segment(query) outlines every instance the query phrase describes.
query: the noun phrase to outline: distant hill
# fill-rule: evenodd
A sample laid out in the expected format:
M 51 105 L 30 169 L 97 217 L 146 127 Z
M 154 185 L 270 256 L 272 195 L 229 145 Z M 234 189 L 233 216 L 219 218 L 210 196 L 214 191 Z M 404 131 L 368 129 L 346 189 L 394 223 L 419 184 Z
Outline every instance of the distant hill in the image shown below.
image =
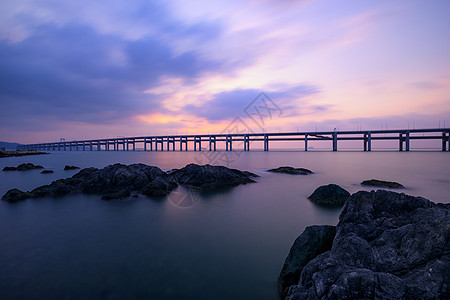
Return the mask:
M 7 150 L 16 150 L 16 147 L 22 144 L 16 143 L 12 143 L 0 141 L 0 148 L 5 148 Z

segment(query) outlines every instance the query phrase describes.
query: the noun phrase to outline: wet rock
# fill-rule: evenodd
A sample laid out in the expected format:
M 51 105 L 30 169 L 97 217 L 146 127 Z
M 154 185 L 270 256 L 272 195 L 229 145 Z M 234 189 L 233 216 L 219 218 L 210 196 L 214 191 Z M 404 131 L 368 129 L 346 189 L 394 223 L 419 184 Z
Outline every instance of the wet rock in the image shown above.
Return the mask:
M 64 170 L 72 170 L 81 169 L 79 167 L 75 166 L 66 165 L 64 168 Z
M 50 174 L 55 172 L 52 170 L 44 170 L 40 173 L 43 174 Z
M 288 166 L 282 166 L 284 167 L 280 167 L 273 169 L 266 170 L 269 172 L 283 173 L 287 174 L 300 175 L 307 175 L 312 174 L 314 173 L 310 170 L 303 168 L 295 168 Z
M 101 169 L 93 168 L 82 169 L 76 174 L 69 178 L 54 181 L 50 184 L 36 188 L 29 192 L 23 194 L 25 198 L 35 198 L 48 196 L 55 197 L 65 195 L 71 193 L 83 193 L 104 195 L 108 200 L 119 195 L 122 199 L 126 193 L 133 191 L 142 192 L 148 195 L 164 195 L 169 193 L 177 185 L 174 179 L 157 167 L 149 166 L 142 164 L 134 164 L 130 165 L 114 164 Z
M 322 225 L 324 226 L 309 226 L 304 231 L 295 241 L 286 260 L 278 279 L 278 288 L 279 294 L 282 299 L 286 298 L 289 286 L 296 285 L 299 281 L 300 275 L 303 268 L 310 261 L 319 255 L 331 249 L 332 243 L 336 233 L 336 226 Z
M 36 169 L 43 169 L 44 167 L 39 165 L 35 165 L 31 163 L 23 163 L 25 164 L 21 164 L 17 167 L 4 167 L 3 171 L 26 171 Z
M 255 182 L 251 177 L 259 177 L 251 172 L 243 172 L 236 169 L 232 169 L 222 166 L 189 164 L 183 168 L 172 172 L 171 175 L 174 176 L 178 183 L 206 190 L 210 190 L 219 189 Z
M 388 191 L 379 190 L 368 192 L 362 191 L 354 194 L 346 201 L 337 226 L 331 249 L 310 260 L 302 269 L 298 283 L 290 286 L 285 299 L 448 299 L 450 295 L 450 204 L 436 204 L 426 199 Z
M 391 188 L 401 188 L 405 187 L 401 184 L 396 182 L 385 181 L 374 179 L 370 179 L 372 180 L 366 180 L 360 183 L 363 185 L 380 187 Z
M 350 197 L 350 193 L 338 185 L 334 184 L 330 184 L 328 185 L 320 186 L 308 197 L 311 201 L 319 205 L 330 206 L 340 206 L 344 205 L 345 201 Z
M 29 199 L 29 194 L 25 192 L 23 192 L 17 189 L 10 189 L 2 198 L 2 200 L 10 202 L 15 202 L 27 199 L 28 197 Z

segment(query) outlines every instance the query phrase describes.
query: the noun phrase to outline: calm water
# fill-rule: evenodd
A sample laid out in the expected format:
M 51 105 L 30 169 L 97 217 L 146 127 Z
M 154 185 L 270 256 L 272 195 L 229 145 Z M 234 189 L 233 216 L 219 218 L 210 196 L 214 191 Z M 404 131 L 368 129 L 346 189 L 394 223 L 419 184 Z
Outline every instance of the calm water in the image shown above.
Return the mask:
M 362 180 L 374 178 L 397 181 L 406 186 L 405 193 L 425 197 L 436 202 L 449 202 L 450 180 L 449 153 L 433 152 L 371 152 L 252 152 L 229 155 L 230 166 L 259 174 L 258 183 L 241 186 L 218 193 L 200 194 L 179 188 L 167 197 L 155 199 L 142 197 L 135 199 L 105 202 L 96 196 L 74 195 L 56 199 L 32 199 L 12 204 L 0 201 L 0 299 L 123 299 L 127 298 L 156 299 L 277 299 L 276 284 L 277 277 L 292 243 L 306 226 L 316 224 L 337 224 L 340 209 L 324 209 L 311 204 L 306 197 L 319 185 L 337 183 L 351 192 L 367 189 L 359 185 Z M 0 168 L 31 162 L 55 170 L 54 174 L 45 175 L 36 170 L 25 172 L 0 172 L 0 191 L 2 195 L 10 188 L 29 190 L 57 179 L 71 176 L 78 171 L 62 171 L 64 165 L 71 164 L 83 167 L 102 167 L 117 162 L 128 164 L 139 162 L 158 166 L 163 169 L 179 168 L 191 162 L 208 162 L 211 158 L 199 153 L 161 152 L 62 152 L 49 155 L 0 159 Z M 310 176 L 296 176 L 266 173 L 266 169 L 284 165 L 308 168 L 317 173 Z

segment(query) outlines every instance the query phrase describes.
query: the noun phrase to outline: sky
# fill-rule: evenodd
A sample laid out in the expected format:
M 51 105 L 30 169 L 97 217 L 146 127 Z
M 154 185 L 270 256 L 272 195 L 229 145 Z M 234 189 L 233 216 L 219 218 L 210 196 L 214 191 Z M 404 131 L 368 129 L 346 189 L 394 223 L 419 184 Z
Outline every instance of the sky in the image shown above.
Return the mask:
M 68 0 L 2 0 L 0 7 L 0 141 L 26 143 L 128 136 L 220 133 L 233 128 L 249 132 L 270 132 L 289 131 L 424 128 L 450 127 L 450 0 L 423 1 L 409 0 L 387 1 L 334 0 L 260 1 L 218 1 Z

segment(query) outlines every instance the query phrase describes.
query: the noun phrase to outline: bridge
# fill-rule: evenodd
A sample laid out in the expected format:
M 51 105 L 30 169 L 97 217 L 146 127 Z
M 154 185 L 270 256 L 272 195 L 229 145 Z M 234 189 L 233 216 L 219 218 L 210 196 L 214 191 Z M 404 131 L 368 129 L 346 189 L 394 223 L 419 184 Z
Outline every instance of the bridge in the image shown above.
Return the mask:
M 440 140 L 442 144 L 442 151 L 450 151 L 450 128 L 440 128 L 438 129 L 414 129 L 392 130 L 346 131 L 303 132 L 267 133 L 228 133 L 193 135 L 176 135 L 154 136 L 126 137 L 73 141 L 66 141 L 62 139 L 58 142 L 52 142 L 22 145 L 18 146 L 17 150 L 60 151 L 111 151 L 136 151 L 136 145 L 143 146 L 144 151 L 188 151 L 188 144 L 195 151 L 208 150 L 201 146 L 207 144 L 209 151 L 216 151 L 218 142 L 225 142 L 225 151 L 241 150 L 250 151 L 250 142 L 263 142 L 263 151 L 269 151 L 269 143 L 279 141 L 304 141 L 304 151 L 312 150 L 308 145 L 313 141 L 329 141 L 331 150 L 338 151 L 338 141 L 361 141 L 361 147 L 363 151 L 371 151 L 373 142 L 379 141 L 398 140 L 398 151 L 411 151 L 411 140 Z

